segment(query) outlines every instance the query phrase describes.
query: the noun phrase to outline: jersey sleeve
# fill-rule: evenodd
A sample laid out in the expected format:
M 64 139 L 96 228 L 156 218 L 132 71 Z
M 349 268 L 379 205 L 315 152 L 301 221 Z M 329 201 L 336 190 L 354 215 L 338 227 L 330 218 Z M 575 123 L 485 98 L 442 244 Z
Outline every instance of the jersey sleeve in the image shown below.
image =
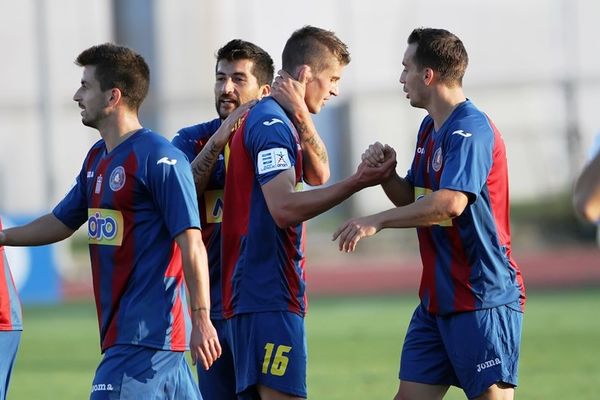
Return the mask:
M 155 203 L 162 214 L 164 222 L 173 239 L 187 228 L 199 228 L 200 224 L 196 194 L 189 161 L 182 152 L 167 142 L 153 148 L 146 162 L 147 180 L 148 188 L 151 193 Z
M 183 130 L 178 131 L 174 138 L 173 138 L 171 143 L 177 148 L 182 151 L 190 163 L 192 162 L 195 157 L 195 153 L 196 141 L 192 138 L 189 135 L 185 129 L 181 129 Z
M 87 203 L 86 188 L 86 184 L 87 176 L 84 167 L 76 178 L 75 183 L 66 195 L 52 211 L 53 215 L 69 228 L 76 231 L 82 224 L 86 222 L 88 217 L 87 212 L 88 207 Z
M 287 123 L 276 117 L 267 117 L 259 121 L 250 127 L 248 134 L 245 139 L 245 145 L 254 163 L 255 175 L 262 186 L 267 183 L 281 172 L 294 167 L 296 163 L 296 155 L 297 145 L 295 141 L 293 132 Z
M 440 182 L 440 189 L 448 189 L 460 191 L 467 193 L 470 203 L 474 202 L 481 191 L 488 177 L 492 164 L 492 156 L 494 141 L 493 131 L 487 121 L 475 121 L 464 119 L 451 126 L 445 144 L 444 167 Z

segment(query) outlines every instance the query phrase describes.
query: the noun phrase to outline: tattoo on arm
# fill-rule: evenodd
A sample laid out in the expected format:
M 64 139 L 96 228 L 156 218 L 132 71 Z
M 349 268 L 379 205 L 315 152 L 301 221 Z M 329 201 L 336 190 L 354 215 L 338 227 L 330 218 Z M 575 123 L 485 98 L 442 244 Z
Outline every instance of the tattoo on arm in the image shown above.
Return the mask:
M 196 185 L 199 186 L 205 187 L 212 172 L 221 150 L 214 143 L 210 143 L 209 147 L 202 150 L 201 152 L 192 163 L 192 172 Z
M 309 137 L 304 139 L 304 143 L 305 141 L 314 151 L 317 156 L 318 159 L 324 164 L 328 162 L 328 158 L 327 153 L 325 149 L 321 144 L 322 143 L 318 140 L 317 140 L 315 136 L 311 136 Z

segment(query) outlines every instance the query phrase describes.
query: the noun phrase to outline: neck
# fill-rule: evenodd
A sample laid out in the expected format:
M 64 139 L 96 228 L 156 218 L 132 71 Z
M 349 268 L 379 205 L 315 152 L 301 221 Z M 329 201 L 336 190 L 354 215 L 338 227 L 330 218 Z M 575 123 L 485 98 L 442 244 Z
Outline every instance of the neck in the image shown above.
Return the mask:
M 140 123 L 136 114 L 128 114 L 130 115 L 117 116 L 113 119 L 108 121 L 102 128 L 99 128 L 100 133 L 105 142 L 108 153 L 111 151 L 143 126 Z
M 431 103 L 427 109 L 429 115 L 433 118 L 434 124 L 434 129 L 437 131 L 443 124 L 459 104 L 463 103 L 466 99 L 461 87 L 449 88 L 442 86 L 433 97 Z

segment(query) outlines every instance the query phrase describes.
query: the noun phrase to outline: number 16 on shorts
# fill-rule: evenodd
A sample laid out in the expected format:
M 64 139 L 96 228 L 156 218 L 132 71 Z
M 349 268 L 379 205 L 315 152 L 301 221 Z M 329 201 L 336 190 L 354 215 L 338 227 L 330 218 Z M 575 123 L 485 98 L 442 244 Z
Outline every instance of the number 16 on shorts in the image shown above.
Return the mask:
M 265 344 L 265 354 L 262 366 L 262 374 L 269 374 L 276 376 L 282 376 L 285 374 L 289 359 L 287 355 L 291 350 L 292 346 L 280 345 L 276 345 L 270 342 Z

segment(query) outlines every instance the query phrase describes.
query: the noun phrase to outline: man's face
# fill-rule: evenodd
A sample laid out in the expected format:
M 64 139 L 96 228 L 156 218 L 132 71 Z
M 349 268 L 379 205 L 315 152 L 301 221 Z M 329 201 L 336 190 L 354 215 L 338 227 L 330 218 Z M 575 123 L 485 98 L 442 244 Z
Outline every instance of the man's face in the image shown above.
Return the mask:
M 306 85 L 305 101 L 309 111 L 314 114 L 319 113 L 321 109 L 329 99 L 332 96 L 337 96 L 339 93 L 339 83 L 344 66 L 341 65 L 337 59 L 333 58 L 327 63 L 328 67 L 321 71 L 315 74 L 313 71 Z
M 99 123 L 109 114 L 108 103 L 111 94 L 110 90 L 106 91 L 101 90 L 99 81 L 95 78 L 95 72 L 96 66 L 89 66 L 84 66 L 83 73 L 81 81 L 81 85 L 74 95 L 72 100 L 76 101 L 81 109 L 82 123 L 87 126 L 94 128 L 99 128 Z
M 240 105 L 254 99 L 259 99 L 269 93 L 270 85 L 264 85 L 260 86 L 256 77 L 251 73 L 254 66 L 253 61 L 246 59 L 242 59 L 230 62 L 226 60 L 219 60 L 216 67 L 216 75 L 214 91 L 215 95 L 215 106 L 219 117 L 223 120 L 234 110 Z
M 426 86 L 423 81 L 423 69 L 418 67 L 415 62 L 414 59 L 417 48 L 417 44 L 410 44 L 406 49 L 402 63 L 404 67 L 400 77 L 400 82 L 403 86 L 403 90 L 410 102 L 411 106 L 416 107 L 423 108 L 427 97 Z

